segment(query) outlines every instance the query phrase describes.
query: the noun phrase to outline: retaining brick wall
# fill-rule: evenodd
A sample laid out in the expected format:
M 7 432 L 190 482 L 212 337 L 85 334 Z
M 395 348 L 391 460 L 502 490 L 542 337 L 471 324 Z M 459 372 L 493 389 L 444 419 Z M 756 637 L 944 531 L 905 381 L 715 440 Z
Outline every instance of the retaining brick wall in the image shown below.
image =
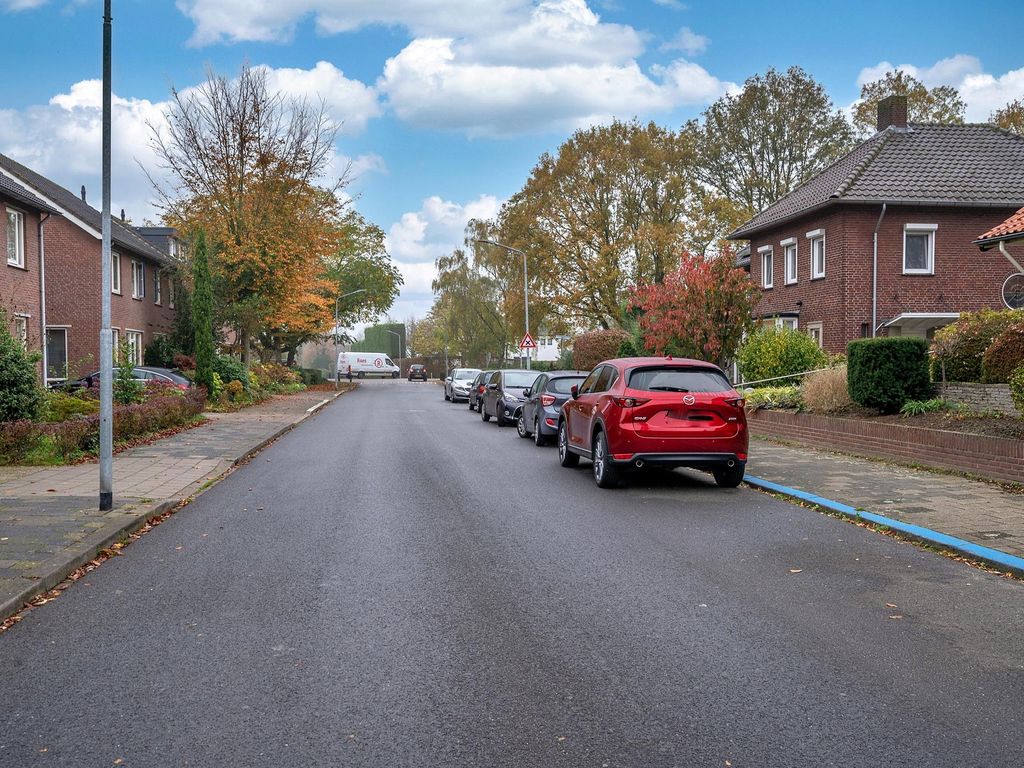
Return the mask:
M 898 460 L 936 468 L 967 472 L 983 477 L 1006 482 L 1024 483 L 1024 441 L 905 426 L 888 423 L 875 423 L 859 420 L 765 410 L 759 410 L 748 414 L 749 429 L 752 435 L 789 441 L 812 447 L 840 451 L 858 455 Z
M 964 405 L 975 411 L 994 411 L 1016 416 L 1020 415 L 1013 403 L 1008 384 L 947 383 L 944 388 L 940 383 L 937 387 L 941 393 L 941 397 L 952 402 Z

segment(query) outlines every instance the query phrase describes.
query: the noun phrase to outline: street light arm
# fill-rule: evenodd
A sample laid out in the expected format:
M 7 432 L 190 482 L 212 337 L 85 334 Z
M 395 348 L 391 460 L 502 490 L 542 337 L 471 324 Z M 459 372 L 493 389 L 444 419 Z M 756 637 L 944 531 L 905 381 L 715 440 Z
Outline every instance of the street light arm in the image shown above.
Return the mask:
M 522 256 L 523 260 L 524 286 L 524 316 L 526 336 L 530 335 L 528 292 L 528 277 L 527 254 L 523 251 L 519 249 L 496 241 L 484 239 L 478 239 L 474 242 L 481 244 L 487 244 L 499 247 L 509 252 L 516 253 Z M 524 355 L 526 359 L 526 369 L 531 370 L 531 358 L 528 352 Z

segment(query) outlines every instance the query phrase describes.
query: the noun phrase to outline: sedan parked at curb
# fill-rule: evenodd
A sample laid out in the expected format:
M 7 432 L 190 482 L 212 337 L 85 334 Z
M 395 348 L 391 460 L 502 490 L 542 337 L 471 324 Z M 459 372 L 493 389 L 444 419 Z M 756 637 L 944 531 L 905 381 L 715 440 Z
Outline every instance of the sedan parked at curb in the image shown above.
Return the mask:
M 480 400 L 486 389 L 487 384 L 492 374 L 496 372 L 493 370 L 484 370 L 477 374 L 470 385 L 468 397 L 468 406 L 471 411 L 479 409 Z
M 537 446 L 543 446 L 557 434 L 557 425 L 562 405 L 571 397 L 571 387 L 582 383 L 588 375 L 588 371 L 553 371 L 540 374 L 530 389 L 526 391 L 526 401 L 516 422 L 517 432 L 521 438 L 528 438 L 532 436 Z
M 743 479 L 749 443 L 743 397 L 736 392 L 721 369 L 708 362 L 668 357 L 618 358 L 599 364 L 579 387 L 572 388 L 571 398 L 563 406 L 558 425 L 558 457 L 563 468 L 577 465 L 581 456 L 592 460 L 595 483 L 602 488 L 616 487 L 626 471 L 652 467 L 672 468 L 687 467 L 710 470 L 719 486 L 736 487 Z
M 539 373 L 534 371 L 514 369 L 494 371 L 491 376 L 478 404 L 482 420 L 486 423 L 493 416 L 499 427 L 515 422 L 525 401 L 525 391 L 530 388 Z
M 444 386 L 444 400 L 455 402 L 462 400 L 468 400 L 473 382 L 477 375 L 481 373 L 480 369 L 470 368 L 457 368 L 452 370 L 451 374 L 445 379 Z

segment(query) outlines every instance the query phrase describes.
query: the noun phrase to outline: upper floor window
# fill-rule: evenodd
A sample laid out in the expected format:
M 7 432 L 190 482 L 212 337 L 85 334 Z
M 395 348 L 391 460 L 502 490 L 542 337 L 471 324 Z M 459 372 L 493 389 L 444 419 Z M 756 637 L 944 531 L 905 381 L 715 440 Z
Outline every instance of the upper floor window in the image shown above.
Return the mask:
M 7 251 L 7 263 L 12 266 L 25 267 L 24 242 L 24 213 L 8 208 L 6 212 L 7 225 L 6 229 Z
M 762 287 L 767 289 L 773 287 L 773 250 L 772 246 L 762 246 L 759 250 L 761 257 Z
M 789 238 L 780 242 L 784 249 L 785 284 L 797 283 L 798 256 L 796 238 Z
M 904 229 L 903 274 L 934 274 L 934 256 L 936 224 L 905 224 Z
M 113 252 L 111 254 L 111 291 L 117 294 L 121 294 L 121 276 L 120 255 Z
M 132 297 L 136 299 L 140 299 L 144 297 L 145 293 L 145 279 L 144 264 L 140 261 L 132 260 Z
M 810 244 L 812 275 L 812 279 L 824 278 L 825 274 L 825 233 L 824 229 L 817 229 L 806 234 Z
M 159 269 L 154 269 L 153 274 L 153 289 L 154 303 L 158 305 L 162 303 L 161 278 L 161 273 Z
M 174 275 L 173 273 L 168 276 L 168 305 L 170 309 L 175 309 L 175 297 L 176 291 Z

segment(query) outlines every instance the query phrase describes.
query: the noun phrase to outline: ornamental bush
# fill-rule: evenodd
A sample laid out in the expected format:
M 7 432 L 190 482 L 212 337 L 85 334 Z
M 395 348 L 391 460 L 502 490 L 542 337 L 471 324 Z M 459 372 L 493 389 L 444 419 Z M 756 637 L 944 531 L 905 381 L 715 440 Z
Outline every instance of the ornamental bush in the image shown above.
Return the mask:
M 222 382 L 226 384 L 235 381 L 240 381 L 247 391 L 250 387 L 250 382 L 248 373 L 244 365 L 241 361 L 226 355 L 216 355 L 213 360 L 213 370 L 215 374 L 219 375 Z
M 1020 365 L 1014 372 L 1009 379 L 1009 383 L 1011 395 L 1015 407 L 1022 416 L 1024 416 L 1024 365 Z
M 176 354 L 169 336 L 156 336 L 150 344 L 145 347 L 144 354 L 144 363 L 148 366 L 171 368 Z
M 0 310 L 0 422 L 13 421 L 24 419 L 34 420 L 39 416 L 43 403 L 43 391 L 40 386 L 35 356 L 28 354 L 19 341 L 12 336 L 8 329 L 6 313 Z
M 847 379 L 847 366 L 845 363 L 835 367 L 809 374 L 805 377 L 801 387 L 801 395 L 804 408 L 810 412 L 819 413 L 833 413 L 844 410 L 853 404 L 849 394 Z
M 825 367 L 829 361 L 827 355 L 809 335 L 796 330 L 766 326 L 753 332 L 740 348 L 738 355 L 738 365 L 743 380 L 755 382 L 796 374 Z M 777 385 L 799 383 L 799 377 L 776 382 Z
M 937 381 L 982 382 L 983 357 L 986 350 L 996 337 L 1011 326 L 1024 321 L 1024 310 L 995 311 L 986 309 L 976 313 L 963 313 L 958 321 L 936 332 L 933 350 L 932 377 Z
M 982 383 L 1000 384 L 1007 383 L 1017 367 L 1024 364 L 1024 320 L 1008 327 L 997 336 L 985 350 L 982 361 Z
M 577 370 L 590 370 L 605 360 L 617 358 L 619 347 L 629 336 L 626 332 L 616 329 L 594 331 L 582 334 L 576 338 L 573 344 L 573 367 Z
M 11 464 L 19 462 L 34 449 L 40 436 L 40 425 L 28 419 L 21 419 L 13 421 L 0 422 L 0 464 Z
M 885 413 L 897 413 L 908 400 L 926 400 L 932 396 L 932 387 L 929 376 L 928 343 L 925 339 L 913 337 L 859 339 L 848 343 L 848 392 L 854 401 L 867 407 L 876 408 Z

